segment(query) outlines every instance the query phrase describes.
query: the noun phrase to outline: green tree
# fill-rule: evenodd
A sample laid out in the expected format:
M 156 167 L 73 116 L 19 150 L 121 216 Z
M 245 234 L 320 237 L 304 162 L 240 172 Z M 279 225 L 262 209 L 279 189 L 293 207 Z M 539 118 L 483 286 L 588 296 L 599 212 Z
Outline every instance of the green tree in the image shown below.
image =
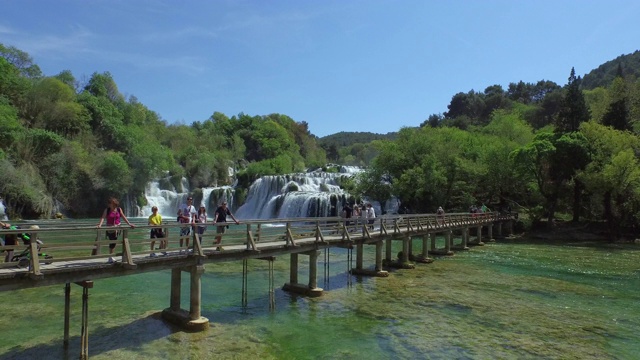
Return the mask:
M 580 124 L 589 120 L 590 116 L 589 110 L 586 105 L 585 99 L 580 88 L 580 78 L 575 76 L 575 71 L 572 67 L 566 88 L 566 92 L 558 118 L 556 126 L 556 131 L 562 133 L 578 131 Z

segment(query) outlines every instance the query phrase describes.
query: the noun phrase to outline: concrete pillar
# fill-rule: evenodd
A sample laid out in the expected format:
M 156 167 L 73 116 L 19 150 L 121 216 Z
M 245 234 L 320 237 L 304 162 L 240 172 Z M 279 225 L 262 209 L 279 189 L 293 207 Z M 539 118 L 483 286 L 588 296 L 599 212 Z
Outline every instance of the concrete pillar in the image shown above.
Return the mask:
M 201 275 L 204 271 L 204 266 L 193 266 L 188 269 L 190 276 L 190 308 L 188 312 L 180 308 L 181 298 L 180 294 L 182 273 L 183 269 L 179 268 L 172 269 L 171 282 L 170 307 L 162 311 L 162 317 L 166 320 L 189 331 L 203 331 L 209 327 L 209 320 L 201 315 Z
M 425 234 L 422 238 L 422 250 L 421 254 L 422 258 L 427 258 L 428 256 L 428 244 L 429 234 Z
M 482 239 L 482 225 L 479 225 L 477 228 L 477 243 L 479 244 L 483 244 Z
M 375 243 L 376 249 L 376 256 L 375 271 L 378 272 L 382 271 L 382 254 L 383 242 L 379 241 Z
M 68 349 L 69 341 L 69 329 L 70 307 L 70 294 L 71 284 L 66 282 L 65 287 L 65 303 L 64 314 L 65 312 L 64 319 L 64 330 L 63 345 L 64 349 Z
M 429 234 L 431 242 L 431 250 L 433 253 L 436 249 L 436 233 L 434 232 Z
M 180 295 L 181 289 L 181 274 L 182 270 L 178 268 L 173 268 L 171 275 L 171 284 L 170 305 L 170 309 L 176 312 L 180 310 L 181 294 Z
M 363 250 L 364 246 L 363 243 L 358 243 L 356 246 L 356 269 L 361 270 L 363 269 Z
M 464 249 L 468 249 L 469 233 L 469 228 L 467 227 L 466 226 L 463 230 L 463 240 L 462 244 Z
M 293 252 L 290 256 L 290 283 L 293 284 L 297 284 L 298 282 L 298 254 Z
M 196 320 L 200 319 L 201 315 L 201 275 L 204 271 L 204 266 L 192 266 L 190 273 L 190 307 L 189 316 L 191 320 Z
M 389 263 L 391 262 L 393 257 L 392 250 L 392 240 L 390 239 L 386 239 L 386 249 L 385 260 Z
M 496 223 L 497 236 L 498 238 L 502 238 L 503 237 L 502 232 L 502 223 L 501 221 Z
M 413 237 L 410 236 L 408 239 L 408 249 L 407 247 L 408 256 L 407 254 L 408 259 L 413 259 Z
M 488 242 L 495 242 L 495 239 L 493 237 L 493 223 L 488 225 Z
M 309 288 L 313 290 L 318 288 L 317 285 L 317 267 L 318 257 L 320 253 L 320 251 L 314 250 L 309 253 Z M 319 290 L 322 291 L 322 289 Z
M 445 233 L 445 252 L 447 253 L 451 252 L 451 246 L 452 232 L 449 228 Z
M 400 260 L 401 263 L 408 263 L 408 258 L 409 260 L 408 253 L 409 249 L 408 251 L 409 246 L 410 238 L 403 238 L 402 241 L 402 257 Z

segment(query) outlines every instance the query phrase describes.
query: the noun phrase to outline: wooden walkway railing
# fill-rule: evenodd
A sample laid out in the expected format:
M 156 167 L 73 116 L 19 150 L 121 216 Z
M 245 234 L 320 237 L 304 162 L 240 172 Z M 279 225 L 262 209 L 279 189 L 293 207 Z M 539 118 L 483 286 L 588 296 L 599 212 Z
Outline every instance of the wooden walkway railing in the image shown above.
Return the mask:
M 21 254 L 19 260 L 0 263 L 0 291 L 4 291 L 30 287 L 91 280 L 101 278 L 128 275 L 139 272 L 155 271 L 205 263 L 265 257 L 307 251 L 313 248 L 340 246 L 351 243 L 377 241 L 384 239 L 446 231 L 450 229 L 460 229 L 511 220 L 513 215 L 493 213 L 481 214 L 455 213 L 446 215 L 422 214 L 383 216 L 376 218 L 373 224 L 364 224 L 362 219 L 322 218 L 271 219 L 267 220 L 243 220 L 240 224 L 228 223 L 229 228 L 222 237 L 223 250 L 219 251 L 214 243 L 216 235 L 216 226 L 225 224 L 207 224 L 207 229 L 199 241 L 193 229 L 190 236 L 181 238 L 185 244 L 181 247 L 180 229 L 184 224 L 173 222 L 162 223 L 165 239 L 150 239 L 149 232 L 154 227 L 133 222 L 136 228 L 122 226 L 118 228 L 119 234 L 117 241 L 106 239 L 105 232 L 113 228 L 106 227 L 96 228 L 94 223 L 53 220 L 46 221 L 11 223 L 22 228 L 18 230 L 0 230 L 0 235 L 29 233 L 32 239 L 40 238 L 44 242 L 39 247 L 34 240 L 28 245 L 21 244 L 14 246 L 0 246 L 2 252 L 10 250 L 16 255 Z M 167 240 L 167 249 L 157 249 L 161 240 Z M 114 254 L 109 254 L 109 245 L 115 241 Z M 155 241 L 155 250 L 150 249 L 151 241 Z M 112 263 L 107 260 L 112 256 L 117 260 Z M 29 229 L 36 223 L 40 229 Z

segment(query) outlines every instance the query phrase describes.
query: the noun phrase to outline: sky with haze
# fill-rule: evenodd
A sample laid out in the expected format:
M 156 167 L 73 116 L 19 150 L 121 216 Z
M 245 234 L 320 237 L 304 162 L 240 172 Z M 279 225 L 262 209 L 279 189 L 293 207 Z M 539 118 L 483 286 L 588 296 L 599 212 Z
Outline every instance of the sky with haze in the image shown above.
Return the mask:
M 28 52 L 46 75 L 52 76 L 69 69 L 79 81 L 86 81 L 95 72 L 110 72 L 122 94 L 134 96 L 168 123 L 189 123 L 206 120 L 216 111 L 231 116 L 243 113 L 250 115 L 284 114 L 299 122 L 307 121 L 311 133 L 320 137 L 343 131 L 384 133 L 396 131 L 405 126 L 417 126 L 431 115 L 445 112 L 453 94 L 473 90 L 481 92 L 487 87 L 498 83 L 506 90 L 510 82 L 549 80 L 565 86 L 572 66 L 581 77 L 605 62 L 640 49 L 640 0 L 395 0 L 246 0 L 177 1 L 163 0 L 0 0 L 0 43 Z

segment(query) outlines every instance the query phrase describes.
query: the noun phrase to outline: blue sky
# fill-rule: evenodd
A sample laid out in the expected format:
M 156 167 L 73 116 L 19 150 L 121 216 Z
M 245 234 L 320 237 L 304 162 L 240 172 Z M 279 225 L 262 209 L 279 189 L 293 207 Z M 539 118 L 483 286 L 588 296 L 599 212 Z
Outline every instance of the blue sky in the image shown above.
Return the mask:
M 189 123 L 207 120 L 216 110 L 230 116 L 243 112 L 249 115 L 285 114 L 297 121 L 306 121 L 312 134 L 320 137 L 342 131 L 393 132 L 404 126 L 417 126 L 430 115 L 445 112 L 453 94 L 470 90 L 483 91 L 488 85 L 499 84 L 506 88 L 510 82 L 550 80 L 565 86 L 572 66 L 579 76 L 620 55 L 640 49 L 640 1 L 634 0 L 499 0 L 402 1 L 378 0 L 197 1 L 141 0 L 0 0 L 0 42 L 28 52 L 46 75 L 55 75 L 63 70 L 71 70 L 78 80 L 86 80 L 92 73 L 110 71 L 123 94 L 134 96 L 169 123 Z

